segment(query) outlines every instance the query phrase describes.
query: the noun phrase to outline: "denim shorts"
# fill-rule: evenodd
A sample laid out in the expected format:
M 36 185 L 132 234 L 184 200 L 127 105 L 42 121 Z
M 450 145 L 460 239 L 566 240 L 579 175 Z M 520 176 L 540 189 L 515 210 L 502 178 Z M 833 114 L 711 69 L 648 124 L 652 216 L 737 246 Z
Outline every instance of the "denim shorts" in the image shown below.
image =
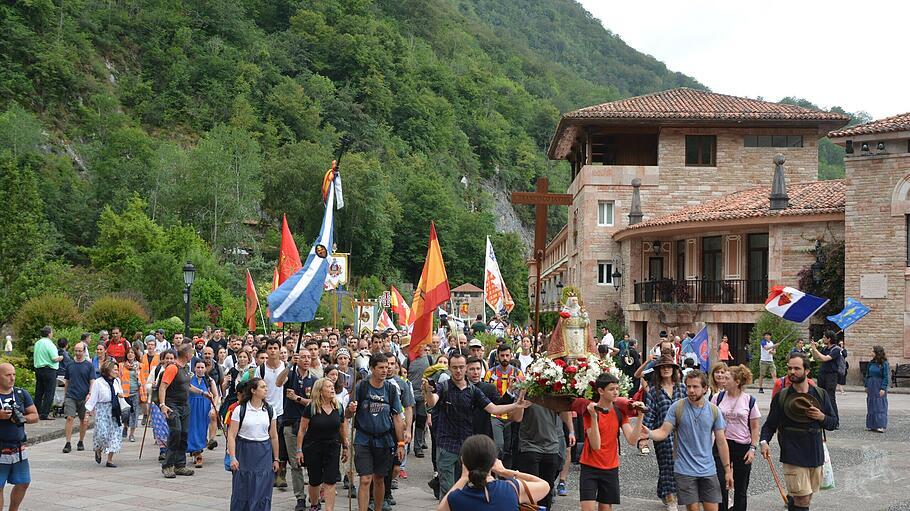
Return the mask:
M 6 483 L 14 485 L 27 484 L 31 482 L 30 475 L 29 462 L 27 458 L 23 460 L 12 464 L 0 464 L 0 489 L 4 488 Z

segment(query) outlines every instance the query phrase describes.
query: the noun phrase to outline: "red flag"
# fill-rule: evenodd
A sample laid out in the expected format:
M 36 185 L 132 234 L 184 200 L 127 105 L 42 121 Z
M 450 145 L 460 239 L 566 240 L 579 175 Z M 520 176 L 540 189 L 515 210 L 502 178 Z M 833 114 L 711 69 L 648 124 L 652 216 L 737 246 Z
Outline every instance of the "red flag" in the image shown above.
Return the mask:
M 412 309 L 413 324 L 412 339 L 409 350 L 409 356 L 412 361 L 420 355 L 422 346 L 431 343 L 433 315 L 437 307 L 450 299 L 450 290 L 441 250 L 435 229 L 435 225 L 431 223 L 430 237 L 427 255 L 418 286 L 415 291 Z
M 247 268 L 246 275 L 246 302 L 245 306 L 246 312 L 246 324 L 248 331 L 255 332 L 256 330 L 256 313 L 259 306 L 259 302 L 251 275 Z
M 283 215 L 282 231 L 277 268 L 277 278 L 273 283 L 273 291 L 298 270 L 302 267 L 300 256 L 292 235 L 287 224 L 286 215 Z

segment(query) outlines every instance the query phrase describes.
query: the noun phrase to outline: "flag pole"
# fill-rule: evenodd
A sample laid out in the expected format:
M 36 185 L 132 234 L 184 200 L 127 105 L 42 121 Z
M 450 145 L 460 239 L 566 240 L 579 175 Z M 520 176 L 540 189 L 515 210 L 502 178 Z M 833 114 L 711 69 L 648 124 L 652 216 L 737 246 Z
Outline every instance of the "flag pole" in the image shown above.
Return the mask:
M 486 326 L 487 322 L 486 301 L 487 296 L 486 293 L 486 289 L 487 259 L 489 256 L 489 247 L 491 243 L 488 235 L 486 238 L 485 257 L 485 261 L 482 279 L 481 278 L 482 296 L 482 302 L 481 304 L 483 316 L 483 322 Z
M 257 295 L 257 306 L 260 317 L 260 319 L 263 325 L 264 332 L 267 336 L 268 334 L 268 326 L 264 318 L 262 311 L 261 302 L 258 297 L 258 293 Z

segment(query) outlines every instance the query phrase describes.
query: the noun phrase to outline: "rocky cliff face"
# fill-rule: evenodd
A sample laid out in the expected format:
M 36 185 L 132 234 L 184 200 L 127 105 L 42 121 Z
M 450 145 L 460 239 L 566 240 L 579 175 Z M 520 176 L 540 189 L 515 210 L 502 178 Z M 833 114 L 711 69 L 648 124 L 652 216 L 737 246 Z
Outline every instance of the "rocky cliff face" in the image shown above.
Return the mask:
M 501 187 L 500 183 L 484 181 L 480 185 L 485 192 L 490 194 L 493 200 L 493 210 L 495 217 L 496 225 L 495 227 L 497 232 L 513 232 L 518 234 L 524 243 L 524 248 L 525 254 L 530 254 L 531 248 L 533 244 L 533 231 L 523 225 L 518 216 L 511 201 L 511 192 Z

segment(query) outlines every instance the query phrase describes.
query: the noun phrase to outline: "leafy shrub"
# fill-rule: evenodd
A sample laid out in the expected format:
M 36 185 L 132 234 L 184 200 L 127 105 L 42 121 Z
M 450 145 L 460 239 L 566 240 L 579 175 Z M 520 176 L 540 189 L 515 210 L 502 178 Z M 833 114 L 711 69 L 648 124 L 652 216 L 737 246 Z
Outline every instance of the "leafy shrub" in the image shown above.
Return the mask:
M 16 379 L 15 386 L 25 388 L 34 397 L 36 379 L 30 356 L 13 354 L 9 356 L 4 355 L 0 355 L 0 363 L 10 363 L 16 368 Z
M 147 327 L 147 331 L 152 335 L 158 329 L 163 329 L 165 337 L 169 339 L 176 333 L 180 333 L 184 331 L 184 325 L 183 320 L 175 316 L 167 319 L 159 320 L 149 324 Z
M 19 310 L 13 320 L 13 329 L 16 336 L 15 345 L 18 352 L 25 354 L 35 341 L 40 338 L 40 331 L 45 325 L 49 325 L 56 329 L 63 329 L 79 325 L 81 320 L 79 312 L 71 299 L 64 295 L 43 295 L 27 301 Z
M 133 332 L 142 331 L 149 319 L 148 314 L 135 299 L 112 296 L 107 296 L 96 300 L 85 314 L 85 327 L 91 331 L 98 331 L 102 329 L 120 328 L 125 337 L 131 336 Z

